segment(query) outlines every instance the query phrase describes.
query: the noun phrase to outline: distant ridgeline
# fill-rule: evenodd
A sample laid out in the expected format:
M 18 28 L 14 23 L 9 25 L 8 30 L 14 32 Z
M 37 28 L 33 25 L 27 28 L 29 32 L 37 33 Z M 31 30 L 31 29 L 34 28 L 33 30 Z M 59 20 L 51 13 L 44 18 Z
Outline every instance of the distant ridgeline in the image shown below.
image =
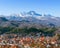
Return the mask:
M 45 36 L 49 35 L 47 36 L 52 36 L 56 33 L 53 33 L 57 30 L 53 24 L 50 24 L 49 26 L 42 24 L 30 21 L 23 20 L 21 21 L 10 21 L 3 17 L 0 17 L 0 34 L 13 34 L 11 33 L 16 34 L 20 34 L 27 35 L 31 33 L 35 35 L 36 33 L 40 33 L 45 35 Z
M 48 36 L 46 35 L 52 36 L 56 33 L 60 34 L 60 32 L 59 33 L 58 28 L 60 30 L 60 20 L 59 22 L 60 18 L 49 15 L 45 15 L 43 16 L 40 14 L 35 13 L 37 12 L 31 11 L 29 12 L 25 14 L 25 13 L 19 16 L 20 15 L 16 16 L 18 15 L 5 16 L 1 16 L 0 19 L 0 34 L 6 34 L 4 33 L 8 34 L 12 33 L 17 34 L 23 34 L 36 33 L 34 34 L 39 33 L 40 33 L 40 32 L 46 36 Z M 57 31 L 58 31 L 58 32 L 57 33 Z

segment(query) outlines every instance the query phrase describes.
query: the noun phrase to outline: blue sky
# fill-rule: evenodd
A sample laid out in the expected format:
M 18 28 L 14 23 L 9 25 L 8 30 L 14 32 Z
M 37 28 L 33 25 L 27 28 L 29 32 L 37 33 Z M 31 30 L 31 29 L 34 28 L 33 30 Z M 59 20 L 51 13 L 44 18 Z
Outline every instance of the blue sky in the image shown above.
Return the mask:
M 60 0 L 0 0 L 0 15 L 7 15 L 15 13 L 18 14 L 21 12 L 27 11 L 25 12 L 27 12 L 31 10 L 38 12 L 36 13 L 45 14 L 51 14 L 55 16 L 60 16 Z

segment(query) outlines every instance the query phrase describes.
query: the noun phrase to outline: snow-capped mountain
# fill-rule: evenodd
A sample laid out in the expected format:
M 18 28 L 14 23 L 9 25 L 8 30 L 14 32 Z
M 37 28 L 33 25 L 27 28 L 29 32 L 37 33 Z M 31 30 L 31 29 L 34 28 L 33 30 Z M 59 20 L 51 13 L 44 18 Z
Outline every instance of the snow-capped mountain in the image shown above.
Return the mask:
M 34 11 L 30 11 L 26 14 L 28 14 L 32 16 L 42 16 L 42 14 L 39 14 Z
M 7 20 L 12 21 L 17 21 L 21 22 L 22 20 L 22 22 L 33 23 L 37 24 L 48 25 L 53 26 L 51 25 L 56 26 L 60 26 L 60 17 L 56 17 L 49 14 L 44 14 L 44 15 L 37 13 L 34 11 L 30 11 L 28 12 L 24 12 L 17 15 L 18 14 L 14 14 L 9 16 L 4 16 Z
M 40 20 L 47 20 L 54 19 L 59 20 L 59 18 L 57 17 L 55 17 L 49 14 L 44 14 L 44 15 L 37 13 L 34 11 L 28 11 L 30 12 L 25 12 L 18 14 L 20 15 L 15 14 L 5 17 L 9 20 L 18 20 L 16 21 L 24 20 L 25 18 L 25 20 L 29 18 L 33 18 L 32 19 L 34 18 Z
M 53 17 L 50 15 L 44 15 L 37 13 L 34 11 L 28 11 L 30 12 L 25 12 L 18 14 L 20 15 L 14 14 L 7 17 L 6 18 L 10 20 L 18 20 L 18 21 L 22 19 L 31 18 L 35 18 L 39 20 L 46 20 L 48 18 Z

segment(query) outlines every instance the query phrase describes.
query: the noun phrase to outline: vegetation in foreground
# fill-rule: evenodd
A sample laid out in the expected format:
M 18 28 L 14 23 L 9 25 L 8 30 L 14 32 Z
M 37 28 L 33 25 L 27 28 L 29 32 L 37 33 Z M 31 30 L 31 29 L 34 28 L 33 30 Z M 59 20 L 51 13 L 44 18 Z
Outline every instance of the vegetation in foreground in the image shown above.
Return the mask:
M 31 28 L 23 27 L 25 28 L 13 27 L 0 27 L 0 34 L 6 34 L 4 33 L 8 34 L 12 33 L 17 34 L 25 34 L 36 33 L 40 33 L 40 32 L 45 35 L 48 36 L 46 35 L 50 36 L 54 35 L 54 33 L 57 29 L 53 27 L 54 28 L 49 28 L 45 27 L 41 28 L 37 29 L 39 28 L 29 27 Z
M 60 34 L 56 34 L 55 31 L 57 31 L 57 28 L 53 27 L 49 28 L 48 27 L 36 28 L 32 27 L 28 28 L 26 27 L 22 28 L 16 27 L 0 27 L 0 48 L 60 48 Z

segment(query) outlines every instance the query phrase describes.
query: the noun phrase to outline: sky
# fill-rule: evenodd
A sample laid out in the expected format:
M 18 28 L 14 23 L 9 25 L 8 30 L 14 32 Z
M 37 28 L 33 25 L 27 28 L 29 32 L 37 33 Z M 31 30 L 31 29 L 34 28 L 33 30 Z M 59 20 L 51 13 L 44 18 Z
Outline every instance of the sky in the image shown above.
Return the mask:
M 18 13 L 23 12 L 36 11 L 37 13 L 44 14 L 50 14 L 54 16 L 59 16 L 60 18 L 60 0 L 0 0 L 0 15 L 5 15 L 16 14 L 20 14 Z

